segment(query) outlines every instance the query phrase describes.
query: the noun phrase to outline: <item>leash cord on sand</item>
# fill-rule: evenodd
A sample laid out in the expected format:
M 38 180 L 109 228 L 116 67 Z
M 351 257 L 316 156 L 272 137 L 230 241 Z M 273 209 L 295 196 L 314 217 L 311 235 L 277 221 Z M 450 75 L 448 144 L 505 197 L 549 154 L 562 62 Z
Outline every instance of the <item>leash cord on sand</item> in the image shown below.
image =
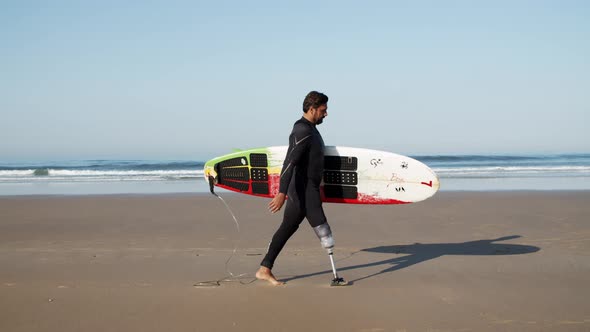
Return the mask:
M 222 283 L 227 282 L 238 282 L 243 285 L 251 284 L 257 280 L 256 278 L 243 278 L 248 275 L 248 273 L 244 273 L 237 275 L 231 272 L 229 268 L 229 264 L 232 259 L 236 253 L 241 239 L 241 235 L 239 223 L 237 218 L 229 206 L 223 198 L 217 194 L 212 191 L 213 195 L 219 198 L 225 206 L 231 215 L 235 224 L 238 235 L 238 240 L 235 241 L 233 250 L 231 254 L 225 263 L 225 268 L 227 275 L 224 277 L 216 280 L 197 282 L 193 287 L 216 287 L 221 286 Z M 243 279 L 246 279 L 250 281 L 244 282 Z

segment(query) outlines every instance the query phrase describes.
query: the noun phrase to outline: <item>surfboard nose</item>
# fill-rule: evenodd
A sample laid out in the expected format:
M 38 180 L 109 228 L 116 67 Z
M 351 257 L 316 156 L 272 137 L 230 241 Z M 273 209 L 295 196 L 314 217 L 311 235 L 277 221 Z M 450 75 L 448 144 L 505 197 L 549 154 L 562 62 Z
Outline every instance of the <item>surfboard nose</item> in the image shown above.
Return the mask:
M 210 179 L 217 180 L 217 176 L 218 176 L 213 167 L 207 166 L 206 166 L 203 171 L 204 173 L 204 177 L 207 182 L 208 184 L 210 180 Z
M 429 170 L 432 172 L 433 178 L 432 182 L 433 196 L 440 188 L 440 181 L 438 175 L 431 169 Z
M 440 188 L 440 181 L 437 175 L 435 173 L 435 176 L 433 182 L 433 188 L 436 193 Z

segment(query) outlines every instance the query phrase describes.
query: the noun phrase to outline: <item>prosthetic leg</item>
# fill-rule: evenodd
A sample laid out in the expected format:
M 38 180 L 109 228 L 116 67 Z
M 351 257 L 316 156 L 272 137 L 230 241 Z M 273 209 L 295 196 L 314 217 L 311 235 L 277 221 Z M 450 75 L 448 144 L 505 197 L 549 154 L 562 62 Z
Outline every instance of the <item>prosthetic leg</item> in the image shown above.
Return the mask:
M 320 240 L 322 246 L 327 252 L 329 256 L 334 277 L 331 283 L 331 286 L 344 286 L 348 284 L 344 279 L 338 276 L 334 262 L 333 255 L 334 241 L 330 227 L 328 223 L 325 223 L 320 225 L 313 228 L 316 234 Z

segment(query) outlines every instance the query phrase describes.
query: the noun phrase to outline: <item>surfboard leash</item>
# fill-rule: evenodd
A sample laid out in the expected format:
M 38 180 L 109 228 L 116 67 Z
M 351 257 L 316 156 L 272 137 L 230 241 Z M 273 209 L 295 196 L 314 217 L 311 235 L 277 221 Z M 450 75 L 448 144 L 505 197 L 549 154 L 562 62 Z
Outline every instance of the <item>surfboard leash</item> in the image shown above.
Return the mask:
M 239 223 L 237 218 L 225 200 L 221 196 L 214 192 L 214 178 L 211 176 L 209 176 L 209 180 L 210 190 L 213 195 L 220 199 L 228 211 L 231 215 L 235 224 L 238 235 L 238 240 L 234 242 L 234 246 L 233 250 L 231 254 L 225 263 L 225 269 L 228 276 L 215 280 L 198 282 L 192 286 L 197 287 L 216 287 L 220 286 L 224 282 L 240 282 L 240 284 L 244 285 L 251 284 L 258 279 L 254 278 L 248 282 L 243 282 L 244 276 L 248 275 L 248 273 L 244 273 L 236 275 L 229 270 L 229 264 L 232 259 L 235 255 L 238 249 L 241 238 L 241 233 Z

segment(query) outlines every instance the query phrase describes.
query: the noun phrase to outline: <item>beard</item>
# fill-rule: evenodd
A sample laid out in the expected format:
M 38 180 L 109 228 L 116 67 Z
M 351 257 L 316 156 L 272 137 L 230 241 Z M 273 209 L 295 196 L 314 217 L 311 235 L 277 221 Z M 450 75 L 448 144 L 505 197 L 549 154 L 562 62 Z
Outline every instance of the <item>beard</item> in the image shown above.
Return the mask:
M 316 125 L 318 125 L 322 123 L 323 121 L 323 117 L 319 119 L 318 119 L 316 123 Z

